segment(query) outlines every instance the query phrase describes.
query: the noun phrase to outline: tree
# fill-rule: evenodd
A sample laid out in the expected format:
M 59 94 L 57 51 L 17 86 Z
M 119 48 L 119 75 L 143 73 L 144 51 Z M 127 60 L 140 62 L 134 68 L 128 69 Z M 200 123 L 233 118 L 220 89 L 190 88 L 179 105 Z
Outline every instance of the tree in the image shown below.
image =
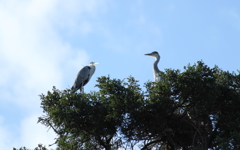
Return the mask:
M 37 144 L 39 145 L 33 149 L 35 150 L 47 150 L 47 148 L 41 144 Z M 22 147 L 18 149 L 14 148 L 12 149 L 15 150 L 30 150 L 25 147 Z
M 44 115 L 39 118 L 38 122 L 54 130 L 58 136 L 55 143 L 59 148 L 84 150 L 85 149 L 103 149 L 107 150 L 120 148 L 131 149 L 138 147 L 143 150 L 152 149 L 167 149 L 171 150 L 180 149 L 205 149 L 209 148 L 214 149 L 237 149 L 240 144 L 240 110 L 240 74 L 231 73 L 222 70 L 216 66 L 211 68 L 206 65 L 200 60 L 197 64 L 185 66 L 183 73 L 178 70 L 168 69 L 160 74 L 165 79 L 156 83 L 148 82 L 145 85 L 145 90 L 142 89 L 136 80 L 132 77 L 122 80 L 103 76 L 98 78 L 97 82 L 98 92 L 82 93 L 75 93 L 68 89 L 61 91 L 55 88 L 55 87 L 45 95 L 40 95 Z

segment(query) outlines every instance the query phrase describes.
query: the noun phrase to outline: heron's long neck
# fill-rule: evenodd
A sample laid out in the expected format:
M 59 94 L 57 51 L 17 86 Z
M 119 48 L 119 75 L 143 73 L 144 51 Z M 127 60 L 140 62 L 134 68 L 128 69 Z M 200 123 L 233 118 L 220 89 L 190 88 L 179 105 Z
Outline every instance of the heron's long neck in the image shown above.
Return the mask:
M 154 63 L 153 62 L 153 67 L 154 73 L 159 73 L 161 71 L 158 69 L 158 65 L 157 67 L 159 60 L 160 62 L 160 57 L 159 56 L 154 58 L 156 58 L 156 59 Z
M 90 73 L 89 80 L 91 78 L 95 71 L 95 66 L 93 65 L 89 65 L 90 69 Z

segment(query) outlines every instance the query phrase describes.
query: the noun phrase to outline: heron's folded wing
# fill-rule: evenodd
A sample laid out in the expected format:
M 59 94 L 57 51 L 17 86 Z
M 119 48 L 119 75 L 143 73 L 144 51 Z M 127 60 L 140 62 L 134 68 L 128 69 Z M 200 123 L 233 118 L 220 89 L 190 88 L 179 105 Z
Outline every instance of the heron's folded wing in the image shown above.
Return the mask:
M 89 66 L 85 66 L 85 67 L 81 69 L 78 73 L 73 86 L 75 87 L 73 88 L 80 88 L 87 83 L 88 79 L 89 81 L 90 67 Z

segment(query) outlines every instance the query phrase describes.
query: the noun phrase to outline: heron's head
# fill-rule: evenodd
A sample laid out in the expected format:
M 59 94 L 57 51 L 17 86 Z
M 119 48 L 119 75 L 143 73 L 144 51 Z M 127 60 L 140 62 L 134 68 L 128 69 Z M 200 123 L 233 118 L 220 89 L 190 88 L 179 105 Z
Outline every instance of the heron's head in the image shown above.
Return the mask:
M 90 62 L 89 66 L 94 66 L 98 64 L 100 64 L 95 62 Z
M 157 51 L 152 51 L 154 52 L 146 54 L 144 55 L 155 57 L 160 57 L 160 56 Z

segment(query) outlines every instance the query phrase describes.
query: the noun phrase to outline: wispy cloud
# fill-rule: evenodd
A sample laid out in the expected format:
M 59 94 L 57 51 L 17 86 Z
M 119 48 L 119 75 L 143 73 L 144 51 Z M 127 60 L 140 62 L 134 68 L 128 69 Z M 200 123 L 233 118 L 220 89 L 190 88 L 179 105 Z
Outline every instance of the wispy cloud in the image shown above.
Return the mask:
M 0 137 L 1 144 L 0 145 L 0 149 L 5 149 L 10 148 L 9 145 L 13 143 L 11 143 L 12 141 L 10 139 L 11 135 L 10 137 L 10 131 L 9 131 L 4 127 L 3 126 L 3 122 L 4 120 L 2 116 L 0 116 L 0 134 L 1 132 Z
M 50 145 L 48 144 L 52 144 L 55 142 L 56 134 L 51 130 L 50 129 L 47 133 L 46 131 L 49 129 L 47 128 L 41 124 L 36 124 L 37 119 L 39 116 L 39 114 L 34 114 L 30 116 L 22 121 L 20 125 L 21 134 L 20 141 L 17 141 L 16 143 L 23 146 L 28 145 L 28 148 L 34 148 L 38 145 L 35 143 L 40 143 L 45 145 L 46 146 Z M 55 145 L 54 145 L 50 148 L 54 148 L 57 146 Z
M 84 1 L 71 0 L 69 1 L 55 1 L 41 0 L 19 1 L 0 1 L 0 8 L 0 66 L 1 76 L 0 81 L 1 103 L 9 104 L 13 104 L 12 108 L 19 107 L 19 110 L 23 109 L 31 114 L 40 114 L 41 111 L 39 107 L 40 101 L 38 95 L 51 89 L 53 85 L 54 85 L 60 88 L 66 88 L 66 81 L 69 76 L 71 70 L 78 70 L 81 64 L 87 64 L 89 57 L 87 52 L 80 47 L 78 48 L 73 47 L 68 41 L 64 41 L 59 28 L 64 28 L 65 30 L 73 33 L 78 32 L 78 34 L 87 34 L 92 31 L 91 27 L 91 23 L 81 19 L 82 14 L 92 15 L 93 16 L 97 14 L 96 9 L 103 4 L 96 0 Z M 21 124 L 18 122 L 14 123 L 20 125 L 20 136 L 14 135 L 15 131 L 9 131 L 0 123 L 1 136 L 7 137 L 11 136 L 11 142 L 18 140 L 24 142 L 19 144 L 27 144 L 25 145 L 8 145 L 8 149 L 19 146 L 35 146 L 39 143 L 38 139 L 46 139 L 41 142 L 46 142 L 53 137 L 43 133 L 41 133 L 47 130 L 40 127 L 36 123 L 38 115 L 22 116 L 18 116 L 18 112 L 15 112 L 15 117 L 22 117 L 23 120 Z M 5 125 L 7 121 L 5 118 L 9 112 L 3 112 L 2 118 Z M 35 139 L 34 140 L 32 133 L 37 132 Z M 74 31 L 73 29 L 77 29 L 79 31 Z M 73 77 L 75 77 L 76 73 L 75 71 Z M 36 128 L 42 128 L 37 131 Z M 31 143 L 27 141 L 32 139 Z M 68 84 L 72 84 L 73 80 Z

